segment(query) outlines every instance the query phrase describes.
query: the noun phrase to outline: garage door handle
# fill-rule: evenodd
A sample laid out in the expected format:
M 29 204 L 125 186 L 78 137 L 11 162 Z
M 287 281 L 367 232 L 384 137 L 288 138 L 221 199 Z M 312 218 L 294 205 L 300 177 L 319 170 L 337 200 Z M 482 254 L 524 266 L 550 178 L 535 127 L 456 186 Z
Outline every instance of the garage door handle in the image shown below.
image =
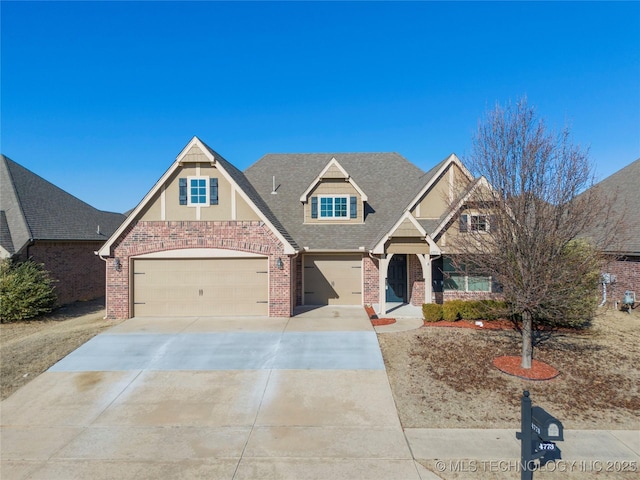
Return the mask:
M 199 289 L 199 296 L 203 296 L 203 289 Z
M 269 303 L 267 302 L 269 301 L 256 301 L 256 303 L 265 304 Z

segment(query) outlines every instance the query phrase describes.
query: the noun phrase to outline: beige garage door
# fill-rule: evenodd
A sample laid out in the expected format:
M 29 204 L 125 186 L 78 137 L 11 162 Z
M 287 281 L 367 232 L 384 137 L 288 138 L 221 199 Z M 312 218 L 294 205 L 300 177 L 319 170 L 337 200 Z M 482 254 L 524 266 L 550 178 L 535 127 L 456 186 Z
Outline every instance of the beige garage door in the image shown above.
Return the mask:
M 217 316 L 268 315 L 268 274 L 267 259 L 244 258 L 240 259 L 144 259 L 134 260 L 134 316 Z
M 304 305 L 362 305 L 362 255 L 304 255 Z

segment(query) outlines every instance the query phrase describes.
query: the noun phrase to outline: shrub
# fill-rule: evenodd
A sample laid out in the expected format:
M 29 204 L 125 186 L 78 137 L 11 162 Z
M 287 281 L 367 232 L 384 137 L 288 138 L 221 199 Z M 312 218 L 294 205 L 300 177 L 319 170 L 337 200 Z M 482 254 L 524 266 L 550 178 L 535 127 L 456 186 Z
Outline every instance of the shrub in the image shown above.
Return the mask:
M 459 321 L 462 317 L 462 312 L 464 301 L 462 300 L 452 300 L 444 302 L 443 307 L 443 319 L 446 321 Z
M 506 302 L 502 301 L 494 300 L 480 300 L 478 303 L 478 307 L 480 315 L 480 320 L 485 320 L 490 321 L 495 320 L 499 318 L 505 318 L 509 316 Z
M 435 322 L 439 321 L 443 319 L 443 309 L 442 305 L 432 303 L 430 304 L 423 304 L 422 309 L 423 317 L 426 322 Z
M 38 264 L 30 260 L 20 263 L 15 263 L 10 260 L 3 260 L 0 264 L 0 322 L 6 323 L 29 319 L 51 311 L 56 301 L 56 297 L 52 280 L 42 264 Z
M 460 308 L 460 315 L 462 319 L 471 320 L 478 320 L 482 319 L 482 315 L 481 310 L 480 301 L 472 300 L 467 301 L 462 301 Z

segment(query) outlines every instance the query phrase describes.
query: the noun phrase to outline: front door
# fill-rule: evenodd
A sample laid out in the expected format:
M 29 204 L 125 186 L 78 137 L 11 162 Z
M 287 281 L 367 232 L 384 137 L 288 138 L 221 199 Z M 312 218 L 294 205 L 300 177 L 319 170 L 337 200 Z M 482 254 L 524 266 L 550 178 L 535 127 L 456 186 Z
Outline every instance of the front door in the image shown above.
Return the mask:
M 399 302 L 406 303 L 407 279 L 407 259 L 405 254 L 394 254 L 390 261 L 388 266 L 387 277 L 386 302 Z

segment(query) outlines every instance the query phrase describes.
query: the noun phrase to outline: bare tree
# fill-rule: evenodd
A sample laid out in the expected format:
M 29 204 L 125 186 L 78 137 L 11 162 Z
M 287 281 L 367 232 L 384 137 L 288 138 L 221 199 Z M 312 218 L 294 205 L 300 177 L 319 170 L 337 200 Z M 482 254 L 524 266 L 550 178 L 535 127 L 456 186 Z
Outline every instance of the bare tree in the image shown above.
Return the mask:
M 500 285 L 511 314 L 520 321 L 522 337 L 522 368 L 531 368 L 533 353 L 533 332 L 537 322 L 546 321 L 560 322 L 592 315 L 595 309 L 598 281 L 599 251 L 594 245 L 601 245 L 609 231 L 605 226 L 611 216 L 611 200 L 605 201 L 592 186 L 594 181 L 588 152 L 572 144 L 568 128 L 556 134 L 549 131 L 525 98 L 505 107 L 497 106 L 481 121 L 474 139 L 472 153 L 465 161 L 475 175 L 485 177 L 466 190 L 467 196 L 456 205 L 472 219 L 466 234 L 457 236 L 455 266 L 490 276 Z M 597 225 L 602 238 L 587 237 Z

